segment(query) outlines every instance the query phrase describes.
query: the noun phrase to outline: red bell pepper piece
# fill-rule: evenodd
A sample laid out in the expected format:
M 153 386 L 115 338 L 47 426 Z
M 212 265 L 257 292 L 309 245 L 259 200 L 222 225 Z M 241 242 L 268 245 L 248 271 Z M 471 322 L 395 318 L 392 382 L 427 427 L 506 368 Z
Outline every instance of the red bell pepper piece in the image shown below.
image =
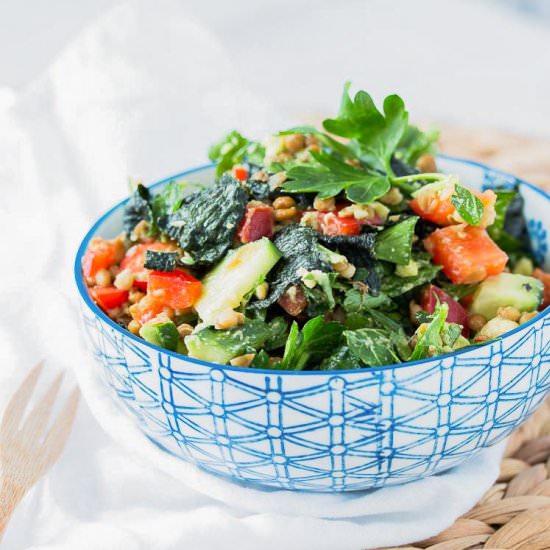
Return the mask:
M 107 269 L 115 263 L 119 254 L 122 250 L 122 243 L 116 241 L 112 241 L 96 238 L 91 241 L 88 248 L 85 253 L 82 262 L 82 267 L 83 273 L 86 278 L 93 278 L 100 269 Z
M 240 181 L 246 181 L 248 178 L 248 172 L 244 167 L 240 165 L 235 165 L 232 170 L 232 174 L 234 178 Z
M 156 317 L 167 310 L 167 306 L 161 302 L 157 301 L 150 296 L 147 295 L 138 302 L 129 307 L 129 311 L 133 319 L 137 321 L 141 324 L 143 324 Z
M 145 254 L 147 250 L 162 251 L 168 251 L 173 249 L 172 245 L 167 243 L 163 243 L 159 241 L 154 241 L 154 242 L 138 244 L 130 248 L 123 259 L 120 265 L 121 270 L 127 269 L 135 275 L 134 286 L 143 291 L 147 291 L 147 282 L 149 274 L 151 270 L 144 268 Z
M 324 213 L 319 212 L 319 224 L 322 233 L 326 235 L 359 235 L 361 231 L 361 222 L 354 217 L 341 217 L 332 212 Z
M 90 289 L 90 294 L 99 307 L 104 311 L 112 310 L 123 305 L 127 301 L 129 293 L 128 291 L 119 289 L 113 286 L 103 287 L 99 286 L 95 286 Z
M 202 286 L 201 282 L 182 270 L 176 270 L 172 272 L 151 271 L 149 275 L 148 290 L 148 295 L 155 301 L 175 309 L 184 309 L 193 305 L 202 293 Z

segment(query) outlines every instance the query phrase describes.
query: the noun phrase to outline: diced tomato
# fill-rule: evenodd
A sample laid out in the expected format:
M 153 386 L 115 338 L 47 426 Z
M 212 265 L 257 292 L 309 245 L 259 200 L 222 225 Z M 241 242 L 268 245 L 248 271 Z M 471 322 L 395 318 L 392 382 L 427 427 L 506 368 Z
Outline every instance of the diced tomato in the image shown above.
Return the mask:
M 93 278 L 99 270 L 111 267 L 119 257 L 122 251 L 122 242 L 118 241 L 110 241 L 98 238 L 91 241 L 87 250 L 84 255 L 82 262 L 82 268 L 84 276 L 88 278 Z
M 432 313 L 435 311 L 438 301 L 441 303 L 446 303 L 448 307 L 447 322 L 461 325 L 463 328 L 462 334 L 466 337 L 468 337 L 467 317 L 467 312 L 465 308 L 456 301 L 448 294 L 437 286 L 430 284 L 422 290 L 420 298 L 420 305 L 425 312 Z
M 148 296 L 150 296 L 156 301 L 175 309 L 183 309 L 192 306 L 200 296 L 202 289 L 202 283 L 181 269 L 171 272 L 151 271 L 149 275 L 148 290 Z
M 544 288 L 543 303 L 540 309 L 543 309 L 550 305 L 550 274 L 545 272 L 539 268 L 536 268 L 533 273 L 533 276 L 543 282 Z
M 341 217 L 331 211 L 327 213 L 319 213 L 319 224 L 322 233 L 326 235 L 359 235 L 361 231 L 361 223 L 354 217 Z
M 107 311 L 122 306 L 127 301 L 129 293 L 125 290 L 118 289 L 113 286 L 105 287 L 95 286 L 90 289 L 90 293 L 92 297 L 102 310 Z
M 468 284 L 480 282 L 489 276 L 498 274 L 503 271 L 508 259 L 507 255 L 494 243 L 485 230 L 479 227 L 467 226 L 462 224 L 449 226 L 435 231 L 423 241 L 425 247 L 431 255 L 435 263 L 443 266 L 443 271 L 454 284 Z
M 463 223 L 463 221 L 457 213 L 455 207 L 451 201 L 455 188 L 452 182 L 443 185 L 439 183 L 430 184 L 418 191 L 414 199 L 409 201 L 409 205 L 413 211 L 424 219 L 439 225 L 445 226 L 454 224 Z M 491 190 L 485 190 L 484 192 L 472 191 L 481 201 L 485 208 L 479 227 L 486 227 L 490 225 L 494 222 L 495 212 L 494 207 L 497 197 L 495 193 Z
M 167 306 L 161 302 L 156 300 L 147 294 L 146 296 L 139 301 L 131 306 L 130 305 L 129 311 L 133 319 L 137 321 L 141 324 L 143 324 L 163 313 L 167 308 Z
M 272 206 L 247 206 L 246 211 L 238 231 L 238 235 L 242 243 L 252 242 L 264 237 L 270 238 L 273 234 L 274 230 L 274 219 Z
M 243 166 L 239 165 L 235 166 L 234 166 L 232 170 L 232 174 L 234 178 L 240 181 L 246 181 L 248 178 L 248 172 Z
M 146 250 L 163 251 L 173 250 L 173 245 L 167 243 L 163 243 L 159 241 L 153 241 L 155 242 L 138 244 L 130 248 L 120 264 L 121 270 L 127 269 L 136 275 L 134 282 L 134 286 L 146 292 L 147 286 L 147 282 L 150 270 L 145 268 L 144 267 Z

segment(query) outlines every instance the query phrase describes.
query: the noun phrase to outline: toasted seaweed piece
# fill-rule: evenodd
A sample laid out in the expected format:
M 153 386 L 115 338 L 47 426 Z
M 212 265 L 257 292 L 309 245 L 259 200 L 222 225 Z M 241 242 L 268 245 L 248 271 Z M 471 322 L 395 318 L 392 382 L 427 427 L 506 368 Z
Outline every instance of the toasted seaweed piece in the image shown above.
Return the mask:
M 123 227 L 125 232 L 129 235 L 138 223 L 143 220 L 149 223 L 153 222 L 153 213 L 151 203 L 151 196 L 149 190 L 141 184 L 138 184 L 136 189 L 127 202 L 124 208 L 123 217 Z
M 228 174 L 224 174 L 214 187 L 193 194 L 185 198 L 177 211 L 160 219 L 159 225 L 172 239 L 176 240 L 185 251 L 192 256 L 197 265 L 209 265 L 215 263 L 224 255 L 231 245 L 239 223 L 243 217 L 248 197 L 247 193 L 238 181 Z
M 321 251 L 317 245 L 319 234 L 312 228 L 295 224 L 290 224 L 277 233 L 274 239 L 274 243 L 283 256 L 269 275 L 270 293 L 266 299 L 250 303 L 250 307 L 259 308 L 266 308 L 276 302 L 284 292 L 288 286 L 301 280 L 299 272 L 301 268 L 309 271 L 315 269 L 327 272 L 331 271 L 331 267 L 322 257 Z
M 332 250 L 344 255 L 358 270 L 358 274 L 361 274 L 360 280 L 366 283 L 369 287 L 371 293 L 375 295 L 380 291 L 381 281 L 376 269 L 377 263 L 374 256 L 374 246 L 376 238 L 376 233 L 371 232 L 367 232 L 356 236 L 342 235 L 330 236 L 319 234 L 319 240 L 323 245 Z M 354 279 L 358 280 L 356 276 Z
M 178 254 L 177 252 L 158 251 L 152 250 L 146 250 L 145 257 L 144 268 L 151 269 L 156 271 L 171 272 L 175 270 L 177 264 Z

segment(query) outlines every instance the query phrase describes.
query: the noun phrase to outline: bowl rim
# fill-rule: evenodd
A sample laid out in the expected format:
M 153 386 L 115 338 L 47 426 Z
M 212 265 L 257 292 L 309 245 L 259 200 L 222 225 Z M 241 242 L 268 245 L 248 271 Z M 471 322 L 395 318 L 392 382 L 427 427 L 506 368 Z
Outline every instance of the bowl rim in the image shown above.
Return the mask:
M 367 372 L 379 372 L 394 369 L 412 367 L 435 361 L 456 357 L 493 344 L 494 340 L 433 357 L 395 364 L 372 367 L 360 367 L 356 369 L 330 370 L 281 370 L 240 367 L 231 365 L 224 365 L 194 358 L 162 348 L 136 336 L 118 324 L 101 310 L 90 297 L 81 269 L 82 258 L 90 241 L 94 236 L 99 226 L 116 211 L 126 204 L 128 197 L 117 203 L 98 218 L 85 235 L 80 244 L 77 251 L 74 264 L 74 275 L 76 284 L 80 297 L 96 317 L 126 337 L 154 351 L 202 366 L 230 371 L 253 373 L 264 375 L 285 375 L 318 376 L 361 375 Z M 477 161 L 451 155 L 439 154 L 438 158 L 456 162 L 482 169 L 506 178 L 512 178 L 518 183 L 524 185 L 542 196 L 546 201 L 550 202 L 550 194 L 538 187 L 514 175 Z M 147 186 L 150 190 L 174 180 L 194 174 L 215 167 L 214 163 L 207 163 L 165 178 Z M 542 319 L 550 315 L 550 306 L 530 320 L 507 333 L 500 339 L 501 341 L 529 328 Z

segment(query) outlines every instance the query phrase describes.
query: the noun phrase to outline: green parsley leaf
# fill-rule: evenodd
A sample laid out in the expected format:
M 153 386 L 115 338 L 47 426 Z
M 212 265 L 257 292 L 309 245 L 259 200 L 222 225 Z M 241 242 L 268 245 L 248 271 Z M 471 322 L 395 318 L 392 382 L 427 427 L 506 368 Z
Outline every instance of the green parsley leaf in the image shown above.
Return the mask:
M 507 253 L 516 252 L 522 248 L 521 242 L 505 230 L 504 226 L 508 209 L 512 202 L 516 197 L 518 193 L 516 190 L 504 189 L 494 189 L 498 199 L 495 204 L 495 221 L 487 230 L 491 238 Z
M 435 155 L 437 151 L 435 144 L 439 136 L 439 131 L 433 127 L 424 132 L 415 126 L 409 125 L 402 137 L 395 153 L 396 158 L 409 165 L 414 166 L 416 162 L 422 155 L 427 154 Z
M 384 176 L 353 167 L 331 155 L 323 152 L 317 153 L 312 151 L 312 155 L 318 164 L 301 165 L 290 168 L 287 173 L 289 179 L 283 186 L 287 192 L 317 192 L 320 198 L 327 198 L 335 196 L 347 188 L 348 198 L 354 202 L 367 203 L 371 202 L 382 196 L 389 190 L 391 186 L 388 178 Z
M 312 126 L 297 126 L 281 132 L 277 135 L 287 135 L 296 134 L 313 135 L 326 147 L 340 154 L 344 157 L 354 157 L 354 153 L 347 145 L 336 140 L 327 134 L 320 131 L 316 128 Z
M 374 251 L 377 259 L 388 261 L 400 265 L 406 265 L 410 262 L 412 253 L 412 246 L 415 226 L 419 218 L 415 216 L 412 216 L 384 230 L 376 236 Z
M 484 206 L 480 199 L 473 193 L 469 190 L 458 184 L 455 184 L 455 194 L 451 197 L 451 201 L 464 221 L 468 224 L 474 226 L 479 225 L 484 212 Z
M 246 155 L 250 162 L 260 165 L 265 154 L 265 149 L 259 143 L 250 141 L 235 130 L 233 130 L 216 143 L 209 148 L 208 155 L 210 160 L 217 163 L 216 174 L 218 177 L 234 166 L 242 162 Z
M 378 110 L 370 95 L 364 91 L 359 91 L 352 100 L 349 94 L 349 81 L 344 88 L 339 114 L 336 119 L 326 119 L 323 123 L 323 127 L 330 133 L 355 140 L 350 144 L 360 159 L 373 169 L 392 175 L 390 161 L 408 126 L 408 113 L 401 98 L 396 95 L 387 96 L 383 105 L 383 114 Z

